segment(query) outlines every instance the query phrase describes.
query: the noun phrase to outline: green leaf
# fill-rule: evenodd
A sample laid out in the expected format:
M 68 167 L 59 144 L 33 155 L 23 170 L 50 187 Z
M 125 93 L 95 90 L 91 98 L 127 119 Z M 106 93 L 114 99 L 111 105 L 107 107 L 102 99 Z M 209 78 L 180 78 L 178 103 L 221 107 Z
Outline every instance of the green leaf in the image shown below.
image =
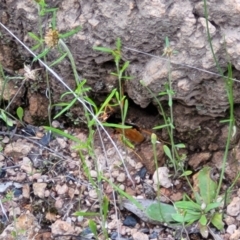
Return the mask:
M 103 126 L 110 127 L 118 128 L 123 129 L 131 129 L 132 127 L 133 126 L 128 126 L 119 124 L 109 123 L 103 122 L 105 123 L 102 123 Z
M 222 203 L 220 202 L 214 202 L 216 203 L 211 203 L 207 205 L 204 211 L 207 213 L 208 212 L 213 209 L 218 208 L 220 206 L 221 206 Z
M 64 54 L 52 63 L 51 63 L 49 67 L 52 67 L 57 64 L 61 62 L 67 55 L 67 53 Z
M 124 102 L 123 115 L 123 122 L 125 122 L 128 110 L 128 101 L 126 98 Z
M 116 41 L 116 46 L 118 51 L 121 51 L 121 45 L 122 47 L 121 41 L 122 40 L 118 37 Z
M 180 202 L 176 202 L 174 203 L 175 207 L 177 207 L 179 209 L 186 209 L 200 211 L 202 210 L 200 205 L 192 201 L 178 201 Z
M 32 32 L 28 32 L 28 34 L 31 38 L 40 43 L 41 43 L 42 40 L 35 34 Z
M 80 28 L 82 27 L 78 26 L 77 27 L 68 32 L 63 34 L 59 34 L 59 37 L 62 38 L 67 38 L 77 33 L 82 29 Z
M 175 147 L 180 149 L 181 148 L 185 148 L 185 144 L 179 143 L 180 144 L 175 144 Z
M 123 67 L 122 67 L 120 72 L 123 73 L 128 67 L 130 62 L 128 61 L 124 63 Z
M 76 212 L 72 215 L 77 216 L 89 217 L 94 216 L 100 216 L 100 213 L 94 212 L 86 212 L 78 211 Z
M 4 111 L 4 110 L 1 109 L 1 113 L 0 118 L 10 127 L 14 126 L 13 125 L 13 121 L 9 118 L 7 116 Z
M 232 121 L 231 119 L 228 119 L 224 120 L 220 120 L 220 123 L 228 123 Z
M 18 117 L 21 122 L 22 122 L 23 117 L 24 113 L 24 111 L 22 107 L 18 107 L 16 111 Z
M 55 119 L 59 117 L 60 116 L 74 105 L 77 100 L 77 98 L 74 99 L 66 105 L 66 103 L 62 103 L 65 105 L 67 106 L 59 112 L 54 118 Z
M 216 196 L 215 196 L 217 188 L 217 183 L 211 179 L 211 169 L 208 165 L 201 170 L 199 172 L 197 176 L 197 179 L 200 192 L 200 195 L 206 205 L 210 204 L 214 200 Z
M 200 224 L 204 226 L 207 225 L 207 219 L 205 215 L 204 214 L 200 217 L 199 222 Z
M 222 214 L 220 213 L 215 213 L 212 218 L 211 221 L 211 222 L 218 230 L 222 230 L 224 228 L 224 224 L 222 220 Z
M 153 220 L 160 221 L 158 222 L 165 223 L 169 223 L 174 222 L 172 215 L 177 213 L 175 207 L 171 205 L 159 202 L 158 203 L 154 203 L 152 204 L 146 209 L 146 213 L 150 219 L 151 218 Z
M 113 50 L 109 48 L 101 47 L 93 47 L 93 50 L 95 50 L 103 52 L 112 54 L 113 52 Z
M 40 59 L 45 56 L 47 55 L 47 54 L 50 50 L 50 48 L 46 48 L 45 50 L 44 48 L 44 51 L 38 55 L 33 59 L 33 62 L 38 60 L 39 59 Z
M 168 157 L 171 161 L 172 159 L 172 155 L 170 150 L 168 146 L 166 145 L 164 145 L 163 148 L 164 152 Z
M 165 128 L 171 126 L 169 124 L 165 124 L 163 125 L 157 126 L 153 128 L 155 130 Z
M 186 212 L 182 214 L 178 213 L 174 214 L 172 214 L 172 218 L 177 222 L 186 224 L 187 223 L 192 223 L 196 221 L 198 221 L 201 216 L 201 213 L 194 213 L 193 215 L 193 212 Z
M 39 43 L 37 44 L 32 47 L 31 48 L 32 51 L 34 51 L 40 47 L 41 45 L 41 43 Z
M 188 170 L 189 171 L 184 171 L 183 174 L 182 173 L 180 177 L 184 176 L 188 176 L 192 174 L 192 171 Z
M 104 195 L 102 204 L 104 217 L 105 222 L 107 220 L 107 216 L 109 205 L 109 200 L 107 196 L 105 195 Z
M 65 133 L 64 131 L 51 127 L 45 126 L 44 128 L 49 131 L 53 132 L 59 135 L 67 138 L 75 142 L 80 144 L 82 143 L 78 138 L 73 136 L 73 135 Z
M 168 47 L 170 46 L 169 42 L 169 38 L 167 36 L 165 39 L 165 46 Z
M 89 227 L 91 231 L 94 235 L 96 238 L 97 234 L 97 227 L 96 223 L 92 220 L 90 218 L 89 223 Z

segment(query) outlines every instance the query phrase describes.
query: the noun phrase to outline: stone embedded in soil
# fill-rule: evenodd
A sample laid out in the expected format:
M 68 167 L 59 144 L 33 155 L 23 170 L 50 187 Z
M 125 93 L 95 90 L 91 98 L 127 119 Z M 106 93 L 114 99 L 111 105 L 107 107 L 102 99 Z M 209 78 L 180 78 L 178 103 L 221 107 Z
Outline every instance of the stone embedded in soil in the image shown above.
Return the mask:
M 88 194 L 89 194 L 89 197 L 93 199 L 97 199 L 98 195 L 97 196 L 97 191 L 93 189 L 91 189 Z
M 33 174 L 35 172 L 35 168 L 34 170 L 32 162 L 28 157 L 23 157 L 23 158 L 20 169 L 22 169 L 24 171 L 28 174 Z
M 71 227 L 71 224 L 61 220 L 58 220 L 52 224 L 51 226 L 53 237 L 54 235 L 58 235 L 65 234 L 63 235 L 71 234 L 75 235 L 76 234 L 74 229 L 72 225 Z
M 118 175 L 116 180 L 121 183 L 125 181 L 126 179 L 126 174 L 122 172 L 123 173 L 121 173 Z
M 47 184 L 46 183 L 42 183 L 36 182 L 38 183 L 33 183 L 33 189 L 34 195 L 39 196 L 37 197 L 43 198 L 45 197 L 44 192 L 45 194 L 45 189 L 47 186 Z
M 22 193 L 23 197 L 29 199 L 30 197 L 30 189 L 29 184 L 24 184 L 22 188 L 23 193 L 22 191 Z
M 27 214 L 22 214 L 22 215 L 18 217 L 14 223 L 7 226 L 1 234 L 0 237 L 0 239 L 6 240 L 10 240 L 17 239 L 11 234 L 16 233 L 17 233 L 18 240 L 19 239 L 35 239 L 36 235 L 40 228 L 40 227 L 37 221 L 34 216 L 30 213 L 25 213 Z
M 93 170 L 90 171 L 90 176 L 93 178 L 97 178 L 98 174 L 97 171 Z
M 16 142 L 10 143 L 5 146 L 4 153 L 6 156 L 11 157 L 15 159 L 20 159 L 18 158 L 24 157 L 30 152 L 33 146 L 32 144 L 25 141 L 20 141 Z
M 207 161 L 211 158 L 211 153 L 209 152 L 202 152 L 200 153 L 196 153 L 191 156 L 189 161 L 188 162 L 189 165 L 195 169 L 201 164 L 205 163 Z
M 238 230 L 235 230 L 233 234 L 230 236 L 230 240 L 239 240 L 240 238 L 240 229 L 236 229 Z
M 137 221 L 135 217 L 128 215 L 130 216 L 127 216 L 123 222 L 123 226 L 124 225 L 128 227 L 135 227 L 135 226 L 137 223 Z
M 146 167 L 142 167 L 137 173 L 137 175 L 139 175 L 141 179 L 144 179 L 147 173 L 147 171 Z
M 62 185 L 58 184 L 57 183 L 55 190 L 56 190 L 58 195 L 60 195 L 64 194 L 68 191 L 68 187 L 67 184 Z
M 227 207 L 227 214 L 231 216 L 238 216 L 240 212 L 240 198 L 238 197 L 234 197 L 231 202 Z
M 153 186 L 156 191 L 158 185 L 162 186 L 163 187 L 168 188 L 172 186 L 171 180 L 169 178 L 169 169 L 166 167 L 160 167 L 154 172 L 153 176 L 153 180 L 154 184 Z
M 227 228 L 226 232 L 230 234 L 233 234 L 236 229 L 236 225 L 232 224 L 233 225 L 229 225 Z
M 156 166 L 154 160 L 154 155 L 152 149 L 152 144 L 149 143 L 149 142 L 145 142 L 140 145 L 141 160 L 142 163 L 147 169 L 150 174 L 153 174 L 156 169 Z M 157 144 L 156 147 L 157 154 L 158 166 L 162 166 L 164 164 L 165 160 L 163 148 L 162 144 Z
M 145 234 L 141 232 L 136 232 L 132 234 L 133 239 L 136 240 L 149 240 L 149 239 L 148 235 Z
M 65 139 L 57 137 L 56 139 L 58 143 L 59 144 L 61 149 L 63 149 L 67 147 L 67 141 L 66 143 Z
M 56 201 L 54 205 L 56 208 L 57 209 L 62 209 L 64 204 L 64 203 L 63 199 L 59 198 L 57 199 L 56 200 Z

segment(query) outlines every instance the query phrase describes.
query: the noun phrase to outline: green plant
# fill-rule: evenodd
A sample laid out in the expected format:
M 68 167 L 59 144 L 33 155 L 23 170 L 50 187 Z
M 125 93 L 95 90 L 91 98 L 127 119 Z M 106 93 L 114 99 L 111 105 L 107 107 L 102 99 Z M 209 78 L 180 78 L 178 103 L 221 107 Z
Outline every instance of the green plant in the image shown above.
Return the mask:
M 32 32 L 28 32 L 29 36 L 37 43 L 31 49 L 35 51 L 38 50 L 41 52 L 32 60 L 35 61 L 41 59 L 45 62 L 47 62 L 47 55 L 53 48 L 58 47 L 59 57 L 50 64 L 51 68 L 52 67 L 58 64 L 66 57 L 68 57 L 71 63 L 76 83 L 77 85 L 79 82 L 79 78 L 77 73 L 76 68 L 72 55 L 70 51 L 64 42 L 63 39 L 67 38 L 75 34 L 81 30 L 80 26 L 76 27 L 76 28 L 65 33 L 59 33 L 56 26 L 56 16 L 57 8 L 48 8 L 48 7 L 44 0 L 36 1 L 38 7 L 39 21 L 38 26 L 39 24 L 39 36 Z M 51 26 L 50 28 L 43 37 L 42 22 L 41 18 L 47 13 L 52 13 Z M 50 86 L 48 72 L 47 70 L 45 76 L 47 85 L 48 93 L 49 105 L 48 110 L 49 124 L 51 124 L 51 114 L 52 106 Z
M 178 149 L 183 148 L 185 148 L 185 145 L 181 143 L 176 144 L 174 138 L 174 128 L 173 103 L 173 97 L 175 93 L 174 92 L 172 88 L 171 66 L 171 58 L 172 54 L 178 53 L 173 49 L 171 48 L 168 37 L 166 37 L 165 42 L 165 47 L 164 49 L 163 56 L 167 56 L 168 68 L 168 82 L 164 85 L 165 91 L 160 92 L 158 96 L 160 97 L 167 96 L 168 100 L 168 105 L 170 113 L 168 117 L 167 114 L 158 98 L 152 91 L 149 87 L 145 85 L 143 81 L 141 81 L 141 84 L 146 88 L 157 103 L 158 104 L 161 115 L 163 116 L 164 123 L 165 124 L 154 127 L 153 129 L 157 130 L 165 128 L 167 131 L 170 141 L 170 149 L 169 146 L 165 144 L 163 147 L 165 153 L 169 159 L 172 166 L 173 166 L 176 175 L 179 171 L 179 170 L 183 171 L 183 164 L 182 164 L 184 159 L 183 156 L 179 156 L 178 151 Z
M 203 237 L 208 237 L 208 227 L 210 223 L 214 225 L 218 230 L 222 230 L 224 225 L 222 219 L 222 214 L 218 212 L 222 204 L 222 198 L 217 203 L 215 197 L 215 193 L 217 189 L 217 183 L 211 179 L 211 173 L 212 169 L 209 167 L 204 167 L 197 175 L 196 180 L 196 184 L 199 188 L 193 191 L 194 196 L 194 200 L 187 196 L 185 196 L 185 199 L 174 203 L 175 208 L 170 205 L 165 206 L 165 205 L 159 202 L 150 205 L 146 210 L 147 215 L 152 219 L 158 221 L 162 223 L 167 223 L 173 226 L 186 226 L 198 221 L 198 226 Z
M 188 196 L 186 200 L 173 203 L 178 210 L 178 213 L 172 215 L 173 219 L 177 222 L 184 224 L 190 224 L 198 220 L 198 225 L 201 233 L 203 237 L 208 237 L 208 226 L 211 222 L 219 231 L 223 229 L 224 224 L 222 220 L 222 215 L 219 211 L 219 208 L 223 205 L 221 197 L 217 202 L 215 194 L 217 189 L 217 183 L 211 177 L 211 173 L 212 169 L 209 167 L 205 167 L 198 172 L 196 179 L 196 185 L 200 188 L 194 193 L 195 201 L 191 200 Z
M 130 127 L 125 125 L 128 109 L 128 100 L 124 94 L 123 85 L 123 80 L 129 80 L 132 78 L 131 77 L 124 75 L 124 74 L 129 66 L 129 61 L 124 62 L 121 67 L 121 58 L 122 44 L 120 38 L 118 38 L 116 42 L 116 49 L 114 49 L 103 47 L 93 47 L 93 49 L 99 51 L 110 54 L 113 56 L 116 68 L 116 72 L 111 72 L 112 75 L 117 77 L 118 81 L 118 86 L 119 90 L 114 89 L 110 94 L 100 109 L 97 114 L 98 115 L 102 112 L 103 108 L 111 101 L 113 101 L 113 96 L 116 101 L 118 103 L 113 106 L 117 106 L 116 105 L 120 107 L 121 119 L 121 124 L 103 123 L 104 126 L 121 128 L 122 130 L 122 139 L 125 144 L 131 147 L 133 147 L 133 146 L 130 141 L 126 138 L 124 133 L 124 129 L 128 128 L 132 128 Z

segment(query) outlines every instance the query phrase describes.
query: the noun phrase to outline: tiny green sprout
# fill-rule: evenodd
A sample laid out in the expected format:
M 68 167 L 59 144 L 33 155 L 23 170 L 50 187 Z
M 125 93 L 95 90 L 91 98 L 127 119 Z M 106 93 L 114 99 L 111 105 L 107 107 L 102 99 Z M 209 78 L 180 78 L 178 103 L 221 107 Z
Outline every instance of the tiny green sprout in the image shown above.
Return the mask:
M 22 122 L 23 119 L 24 111 L 22 107 L 18 107 L 16 112 L 18 117 L 21 122 Z

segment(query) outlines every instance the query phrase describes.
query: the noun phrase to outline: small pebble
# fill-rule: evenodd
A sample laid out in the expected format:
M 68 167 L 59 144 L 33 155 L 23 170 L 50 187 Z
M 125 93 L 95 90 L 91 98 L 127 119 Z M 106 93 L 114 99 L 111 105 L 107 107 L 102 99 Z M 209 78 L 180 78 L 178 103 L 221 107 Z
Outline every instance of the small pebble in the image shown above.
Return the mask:
M 93 178 L 97 178 L 98 174 L 95 170 L 91 170 L 90 172 L 90 176 Z
M 56 190 L 59 196 L 60 195 L 65 194 L 68 190 L 68 186 L 65 184 L 61 186 L 62 185 L 58 184 L 57 183 Z
M 157 239 L 159 235 L 160 234 L 155 231 L 154 231 L 149 235 L 149 239 Z
M 2 140 L 2 143 L 6 143 L 5 144 L 9 142 L 9 137 L 5 136 Z
M 122 236 L 117 232 L 116 233 L 115 231 L 111 233 L 111 238 L 110 236 L 111 240 L 116 240 L 120 237 Z
M 63 199 L 59 198 L 58 198 L 55 203 L 55 207 L 58 209 L 62 209 L 64 204 L 64 203 Z
M 232 224 L 233 225 L 229 225 L 226 231 L 227 233 L 232 234 L 233 234 L 236 229 L 237 229 L 236 225 Z
M 93 189 L 88 192 L 90 193 L 88 193 L 90 198 L 97 199 L 98 196 L 96 190 Z
M 14 197 L 18 198 L 21 194 L 22 196 L 22 188 L 15 188 L 14 191 Z
M 137 175 L 139 175 L 141 179 L 145 179 L 147 173 L 147 169 L 144 167 L 142 167 L 137 173 Z
M 54 120 L 53 122 L 52 120 L 52 127 L 57 128 L 61 127 L 60 126 L 60 123 L 58 121 Z
M 113 171 L 111 175 L 112 175 L 113 178 L 117 178 L 119 176 L 119 172 L 120 171 L 116 170 L 114 171 Z
M 117 178 L 116 180 L 119 182 L 124 182 L 126 179 L 126 174 L 124 173 L 120 173 Z
M 0 178 L 4 178 L 6 174 L 6 170 L 1 168 L 0 169 Z
M 124 225 L 128 227 L 135 227 L 135 226 L 137 223 L 137 221 L 135 217 L 128 215 L 130 216 L 127 216 L 123 222 L 123 226 Z

